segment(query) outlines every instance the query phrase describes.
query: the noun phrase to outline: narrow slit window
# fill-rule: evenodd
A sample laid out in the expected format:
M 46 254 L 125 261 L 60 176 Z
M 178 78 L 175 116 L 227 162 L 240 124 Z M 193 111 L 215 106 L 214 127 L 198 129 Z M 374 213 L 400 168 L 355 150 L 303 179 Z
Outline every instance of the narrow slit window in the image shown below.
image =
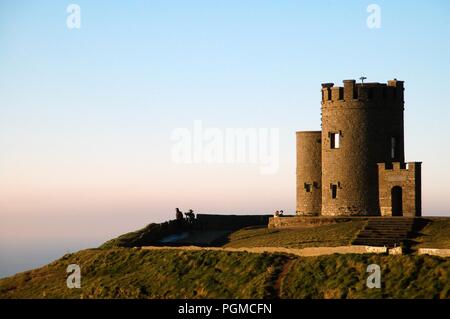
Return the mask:
M 338 198 L 337 197 L 337 186 L 336 184 L 332 184 L 331 187 L 331 195 L 332 199 Z
M 331 149 L 338 149 L 340 146 L 340 137 L 339 133 L 331 133 L 330 136 Z
M 395 137 L 391 137 L 391 149 L 390 151 L 391 159 L 395 159 L 397 155 L 396 152 L 396 139 Z
M 306 192 L 311 192 L 311 184 L 305 183 L 304 186 Z

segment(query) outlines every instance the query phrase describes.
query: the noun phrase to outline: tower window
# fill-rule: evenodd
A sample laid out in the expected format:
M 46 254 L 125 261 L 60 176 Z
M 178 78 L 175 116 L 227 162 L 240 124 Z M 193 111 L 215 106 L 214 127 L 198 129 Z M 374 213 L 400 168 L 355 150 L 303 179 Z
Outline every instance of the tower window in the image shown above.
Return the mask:
M 333 199 L 337 198 L 337 190 L 338 186 L 335 184 L 331 184 L 331 198 Z
M 391 148 L 390 149 L 390 153 L 391 159 L 395 159 L 397 155 L 396 152 L 396 139 L 395 137 L 391 137 L 390 144 Z
M 331 149 L 338 149 L 340 146 L 340 137 L 339 133 L 331 133 L 330 136 L 330 145 Z
M 311 192 L 311 184 L 305 183 L 304 182 L 304 187 L 306 192 Z

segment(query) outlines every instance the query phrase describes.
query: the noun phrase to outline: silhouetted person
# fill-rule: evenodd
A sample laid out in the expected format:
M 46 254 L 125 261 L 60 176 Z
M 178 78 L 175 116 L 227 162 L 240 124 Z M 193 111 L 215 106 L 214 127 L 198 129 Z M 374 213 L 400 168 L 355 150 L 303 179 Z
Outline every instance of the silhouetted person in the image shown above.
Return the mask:
M 192 223 L 195 219 L 195 214 L 194 214 L 192 209 L 191 209 L 186 213 L 184 213 L 186 217 L 187 220 Z
M 279 216 L 283 216 L 284 214 L 283 210 L 280 210 L 279 215 Z
M 179 208 L 176 208 L 176 220 L 183 220 L 183 214 Z

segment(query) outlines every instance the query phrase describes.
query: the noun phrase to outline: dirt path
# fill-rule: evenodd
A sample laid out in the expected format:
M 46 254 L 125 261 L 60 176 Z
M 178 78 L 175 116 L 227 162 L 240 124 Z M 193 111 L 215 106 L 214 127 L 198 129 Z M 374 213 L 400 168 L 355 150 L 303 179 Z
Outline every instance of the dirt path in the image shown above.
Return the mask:
M 346 254 L 351 253 L 367 253 L 366 246 L 348 246 L 326 247 L 318 247 L 296 248 L 272 247 L 243 247 L 239 248 L 223 247 L 210 247 L 188 246 L 172 247 L 174 246 L 144 246 L 140 249 L 151 250 L 161 250 L 165 249 L 174 250 L 200 250 L 223 251 L 239 252 L 260 253 L 279 253 L 292 254 L 298 256 L 313 256 L 328 255 L 336 253 Z
M 291 268 L 294 261 L 293 259 L 288 259 L 286 263 L 283 266 L 282 270 L 277 279 L 275 283 L 274 287 L 276 294 L 277 298 L 281 298 L 281 289 L 282 283 L 285 277 L 289 272 Z

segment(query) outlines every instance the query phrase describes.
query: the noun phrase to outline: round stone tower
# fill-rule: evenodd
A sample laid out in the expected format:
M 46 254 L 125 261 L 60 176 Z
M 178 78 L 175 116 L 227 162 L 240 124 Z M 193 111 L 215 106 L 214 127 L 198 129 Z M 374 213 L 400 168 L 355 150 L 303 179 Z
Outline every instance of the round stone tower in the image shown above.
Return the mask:
M 321 206 L 321 131 L 304 131 L 302 132 L 296 132 L 297 154 L 297 204 L 296 211 L 297 215 L 308 216 L 320 216 Z
M 378 180 L 377 163 L 404 162 L 403 95 L 403 81 L 391 80 L 387 84 L 375 83 L 355 83 L 355 80 L 344 80 L 344 87 L 338 87 L 331 83 L 322 84 L 322 163 L 321 167 L 322 171 L 321 215 L 328 216 L 351 215 L 380 215 L 378 197 Z

